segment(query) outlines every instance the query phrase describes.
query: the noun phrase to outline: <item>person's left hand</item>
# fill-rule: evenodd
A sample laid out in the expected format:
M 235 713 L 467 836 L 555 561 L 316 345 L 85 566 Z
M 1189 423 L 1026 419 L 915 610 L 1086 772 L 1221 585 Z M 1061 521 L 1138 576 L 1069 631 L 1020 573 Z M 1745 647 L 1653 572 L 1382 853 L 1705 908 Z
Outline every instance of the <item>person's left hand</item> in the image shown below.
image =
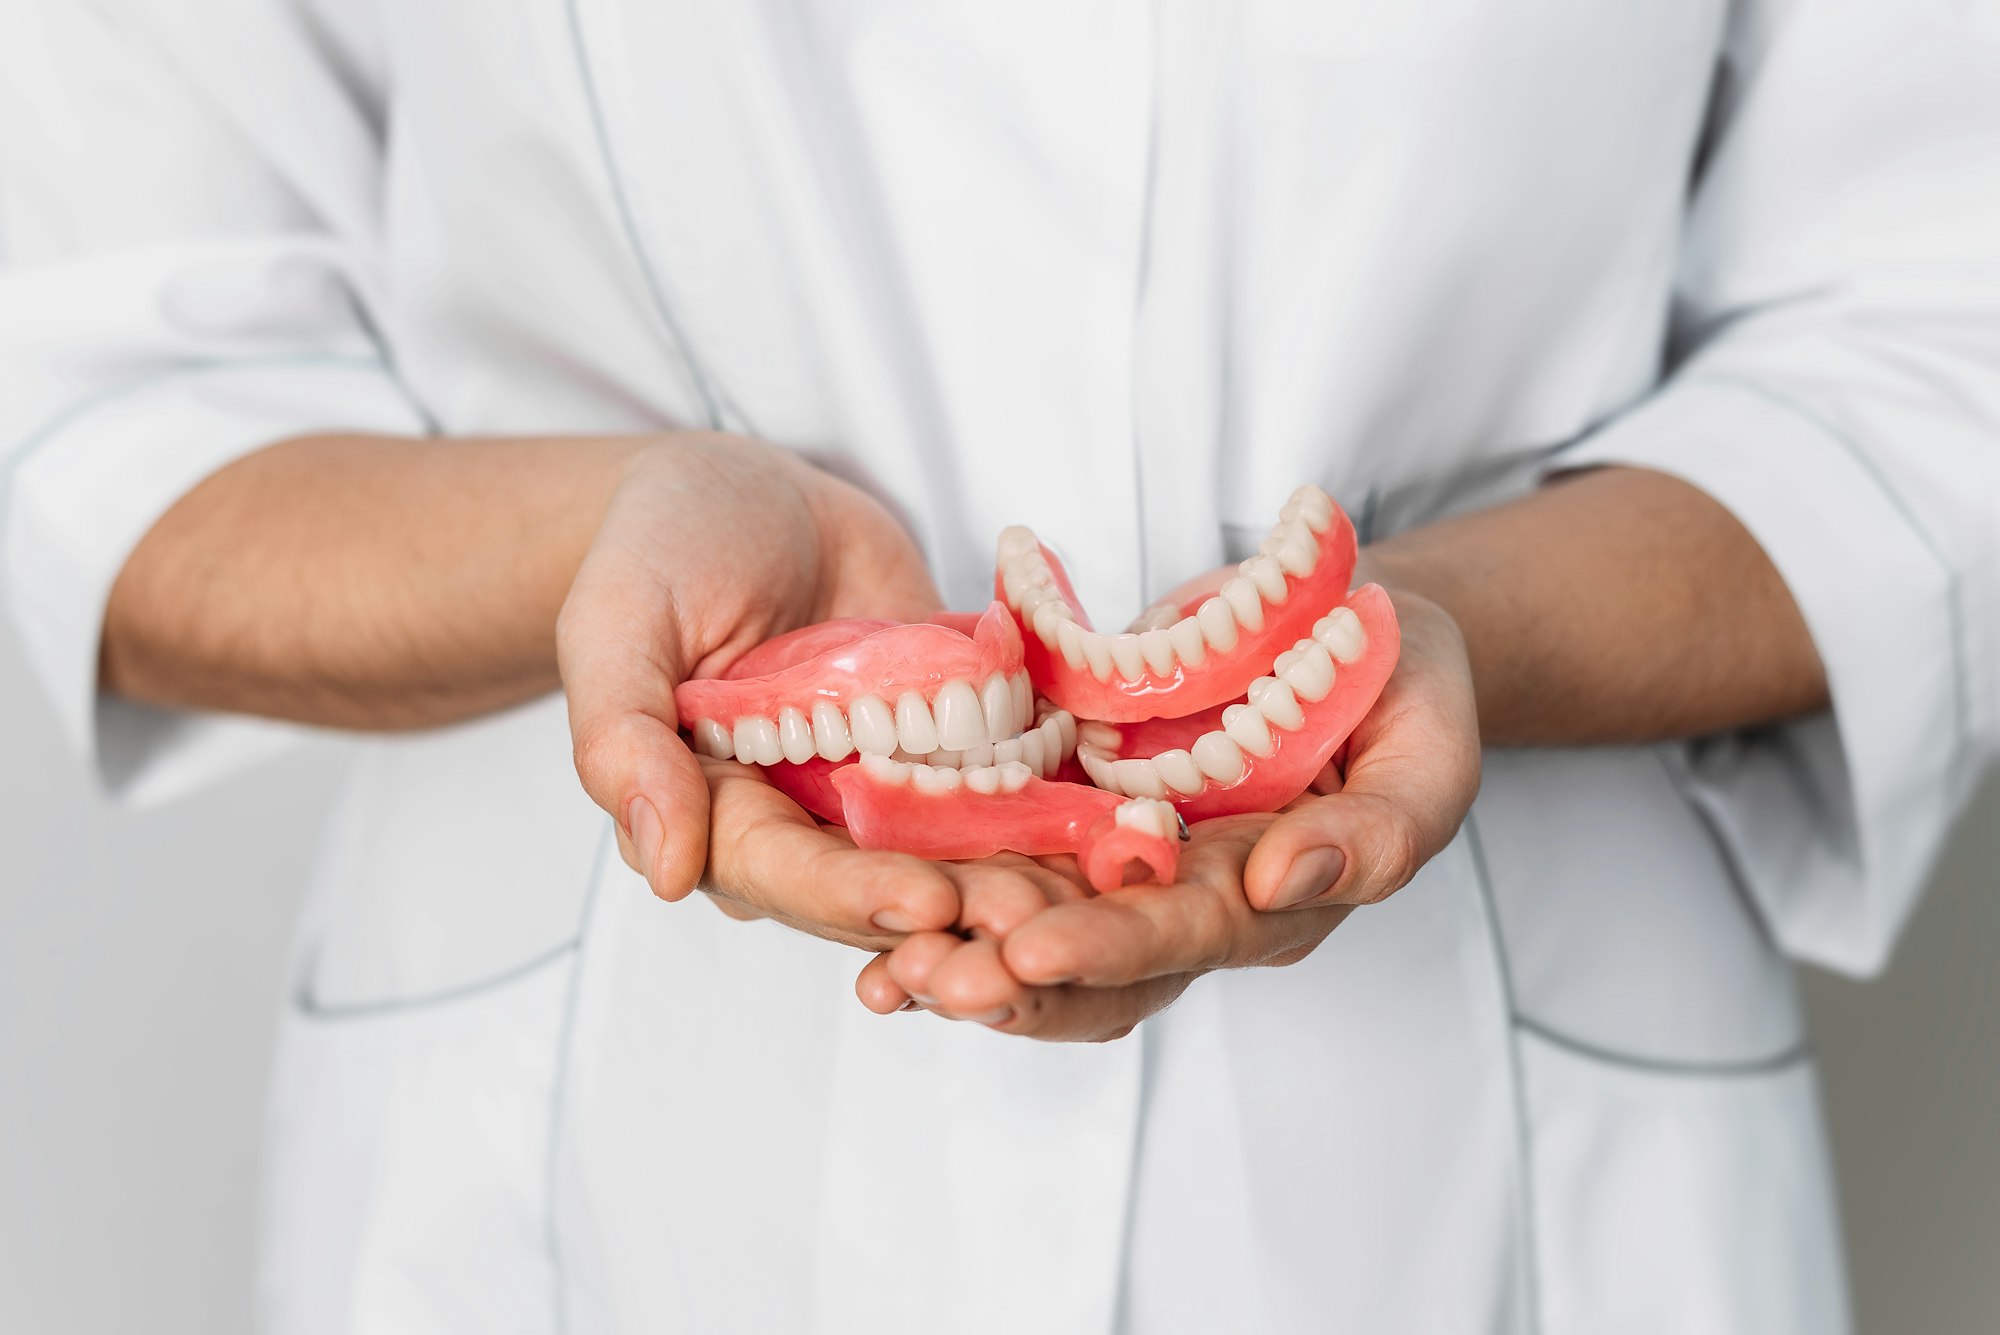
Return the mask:
M 972 1019 L 1000 1031 L 1066 1042 L 1116 1039 L 1176 999 L 1194 978 L 1213 969 L 1291 964 L 1303 959 L 1357 906 L 1378 902 L 1404 885 L 1453 838 L 1478 788 L 1480 761 L 1477 717 L 1463 639 L 1448 614 L 1422 598 L 1396 594 L 1403 639 L 1402 658 L 1382 696 L 1312 791 L 1279 814 L 1224 817 L 1195 826 L 1173 887 L 1134 887 L 1102 896 L 1060 894 L 1038 911 L 986 911 L 975 893 L 965 896 L 969 933 L 920 932 L 865 967 L 855 987 L 863 1003 L 882 1014 L 915 1003 L 950 1018 Z M 1080 885 L 1073 858 L 1041 860 Z

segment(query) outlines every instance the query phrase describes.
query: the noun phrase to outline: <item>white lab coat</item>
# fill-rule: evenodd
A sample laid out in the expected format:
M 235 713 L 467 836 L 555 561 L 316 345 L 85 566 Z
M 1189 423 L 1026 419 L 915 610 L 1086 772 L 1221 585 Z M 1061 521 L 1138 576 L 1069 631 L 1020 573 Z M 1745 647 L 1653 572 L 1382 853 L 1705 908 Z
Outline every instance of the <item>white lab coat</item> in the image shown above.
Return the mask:
M 1251 545 L 1291 486 L 1319 482 L 1376 535 L 1523 489 L 1552 467 L 1628 462 L 1681 474 L 1734 509 L 1790 581 L 1831 672 L 1835 716 L 1686 746 L 1496 753 L 1464 834 L 1402 893 L 1354 916 L 1302 965 L 1210 977 L 1123 1043 L 1044 1047 L 921 1016 L 871 1017 L 848 993 L 860 956 L 780 929 L 650 900 L 574 782 L 555 701 L 433 733 L 358 743 L 302 939 L 274 1109 L 263 1311 L 275 1332 L 1828 1332 L 1848 1321 L 1825 1142 L 1788 959 L 1876 967 L 2000 727 L 1995 422 L 2000 419 L 2000 17 L 1975 0 L 1382 0 L 1243 3 L 669 0 L 0 4 L 0 431 L 12 472 L 0 517 L 11 606 L 76 750 L 130 801 L 162 801 L 272 746 L 271 726 L 156 714 L 94 699 L 97 630 L 109 582 L 146 525 L 207 471 L 299 431 L 602 432 L 714 423 L 826 454 L 901 503 L 957 606 L 982 602 L 998 528 L 1024 521 L 1061 546 L 1091 606 L 1110 616 Z

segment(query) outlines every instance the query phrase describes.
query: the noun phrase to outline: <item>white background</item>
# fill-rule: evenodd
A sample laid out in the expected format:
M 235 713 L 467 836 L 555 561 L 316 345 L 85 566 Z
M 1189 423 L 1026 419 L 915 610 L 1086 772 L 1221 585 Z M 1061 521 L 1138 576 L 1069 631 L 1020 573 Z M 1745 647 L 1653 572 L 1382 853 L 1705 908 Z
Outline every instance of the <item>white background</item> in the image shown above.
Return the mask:
M 303 755 L 172 809 L 139 815 L 105 809 L 59 744 L 10 638 L 0 632 L 0 1332 L 46 1335 L 239 1335 L 247 1330 L 260 1102 L 292 915 L 338 757 L 333 747 Z M 1985 1335 L 2000 1329 L 2000 783 L 1976 807 L 1887 976 L 1868 986 L 1816 975 L 1807 979 L 1842 1177 L 1861 1332 Z

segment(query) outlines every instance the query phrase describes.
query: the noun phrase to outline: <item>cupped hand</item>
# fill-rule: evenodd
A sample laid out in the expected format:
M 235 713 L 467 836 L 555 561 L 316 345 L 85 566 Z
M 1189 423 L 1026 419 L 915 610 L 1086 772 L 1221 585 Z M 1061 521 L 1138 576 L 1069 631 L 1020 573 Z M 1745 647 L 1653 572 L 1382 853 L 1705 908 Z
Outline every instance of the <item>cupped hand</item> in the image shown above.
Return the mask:
M 1242 815 L 1199 823 L 1183 853 L 1178 882 L 1170 887 L 1133 887 L 1101 896 L 1068 895 L 1022 917 L 1017 906 L 1000 931 L 963 935 L 920 933 L 868 964 L 856 984 L 862 1002 L 878 1012 L 897 1009 L 909 999 L 949 1017 L 977 1020 L 1001 1031 L 1054 1040 L 1097 1041 L 1119 1037 L 1178 997 L 1195 977 L 1220 968 L 1289 965 L 1303 959 L 1356 907 L 1378 902 L 1403 886 L 1453 838 L 1477 791 L 1480 767 L 1478 725 L 1464 645 L 1455 625 L 1434 603 L 1400 593 L 1394 598 L 1403 635 L 1402 657 L 1382 696 L 1312 791 L 1276 815 Z M 965 899 L 966 914 L 981 912 L 976 886 Z M 1047 859 L 1048 866 L 1075 877 L 1073 866 Z
M 692 675 L 714 675 L 765 639 L 816 621 L 853 616 L 919 620 L 942 605 L 914 541 L 879 502 L 788 451 L 752 440 L 713 434 L 666 437 L 632 455 L 562 610 L 557 627 L 558 659 L 568 704 L 576 767 L 584 787 L 617 823 L 621 853 L 663 899 L 678 900 L 696 887 L 710 861 L 711 793 L 725 853 L 715 870 L 749 905 L 802 922 L 821 907 L 836 914 L 828 934 L 860 937 L 873 915 L 846 878 L 868 864 L 823 855 L 812 819 L 772 790 L 752 794 L 738 779 L 762 786 L 754 771 L 732 763 L 708 771 L 678 735 L 673 689 Z M 786 856 L 806 857 L 829 878 L 800 904 L 784 907 L 775 888 L 800 880 Z M 907 909 L 930 906 L 911 920 L 928 925 L 957 907 L 913 890 Z

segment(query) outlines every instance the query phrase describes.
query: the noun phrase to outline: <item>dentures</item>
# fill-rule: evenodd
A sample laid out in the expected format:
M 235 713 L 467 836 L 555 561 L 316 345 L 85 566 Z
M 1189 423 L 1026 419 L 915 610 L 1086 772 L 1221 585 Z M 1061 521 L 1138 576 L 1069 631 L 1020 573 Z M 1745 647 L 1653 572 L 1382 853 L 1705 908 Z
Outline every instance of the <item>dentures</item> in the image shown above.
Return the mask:
M 848 620 L 807 627 L 756 647 L 719 679 L 686 682 L 675 693 L 681 722 L 702 754 L 761 766 L 772 783 L 822 819 L 844 825 L 857 844 L 943 859 L 1072 853 L 1095 890 L 1112 891 L 1134 874 L 1171 882 L 1187 821 L 1240 812 L 1276 810 L 1304 791 L 1375 702 L 1396 664 L 1400 641 L 1390 599 L 1377 585 L 1347 591 L 1357 554 L 1353 525 L 1323 492 L 1308 485 L 1292 494 L 1258 556 L 1170 593 L 1117 636 L 1093 630 L 1059 561 L 1024 527 L 1000 535 L 993 604 L 981 615 L 942 613 L 927 624 Z

